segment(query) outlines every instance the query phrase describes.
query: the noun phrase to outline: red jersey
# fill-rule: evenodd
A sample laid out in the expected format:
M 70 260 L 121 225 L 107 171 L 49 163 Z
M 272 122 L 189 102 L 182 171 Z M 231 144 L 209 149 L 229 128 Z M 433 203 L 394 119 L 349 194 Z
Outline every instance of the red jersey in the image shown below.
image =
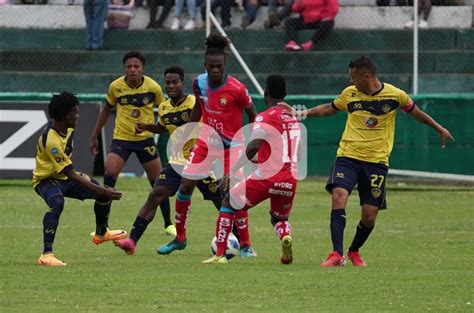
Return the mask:
M 298 120 L 284 107 L 278 106 L 274 106 L 257 115 L 254 122 L 253 131 L 257 131 L 259 129 L 263 129 L 265 141 L 262 144 L 258 152 L 258 160 L 259 166 L 255 174 L 260 177 L 259 173 L 268 172 L 276 174 L 284 170 L 296 171 L 297 169 L 299 146 L 301 142 L 301 128 Z
M 248 108 L 253 104 L 245 85 L 232 76 L 226 74 L 225 82 L 220 86 L 214 89 L 208 86 L 208 73 L 203 73 L 193 80 L 193 91 L 196 97 L 197 103 L 201 106 L 202 116 L 202 122 L 210 126 L 216 130 L 223 142 L 225 148 L 230 148 L 232 140 L 238 146 L 244 144 L 244 139 L 243 135 L 238 138 L 234 138 L 234 135 L 241 129 L 243 121 L 243 109 Z

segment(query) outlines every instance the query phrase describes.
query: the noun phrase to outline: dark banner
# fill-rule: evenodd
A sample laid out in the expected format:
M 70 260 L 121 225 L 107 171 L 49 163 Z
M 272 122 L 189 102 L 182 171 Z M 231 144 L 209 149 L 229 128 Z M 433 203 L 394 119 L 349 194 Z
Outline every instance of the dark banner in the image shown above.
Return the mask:
M 31 178 L 35 163 L 35 150 L 38 139 L 43 129 L 48 121 L 47 108 L 48 102 L 32 102 L 0 101 L 0 178 Z M 73 161 L 76 169 L 88 174 L 92 176 L 94 168 L 94 159 L 93 155 L 89 153 L 88 146 L 89 137 L 94 125 L 100 109 L 99 103 L 88 103 L 82 102 L 80 106 L 80 118 L 75 130 L 75 135 L 73 155 Z

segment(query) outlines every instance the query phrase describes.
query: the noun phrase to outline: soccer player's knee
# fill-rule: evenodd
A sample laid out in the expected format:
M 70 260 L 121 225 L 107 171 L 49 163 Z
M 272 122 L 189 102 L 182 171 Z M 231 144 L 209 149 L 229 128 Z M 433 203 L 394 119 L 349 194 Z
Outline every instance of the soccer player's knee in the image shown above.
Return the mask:
M 64 202 L 64 197 L 61 195 L 56 195 L 48 199 L 48 206 L 53 210 L 51 211 L 54 215 L 59 216 L 63 210 L 65 201 Z
M 148 202 L 149 202 L 154 205 L 158 205 L 164 200 L 164 196 L 162 192 L 158 189 L 160 188 L 154 188 L 149 194 L 148 198 Z
M 364 226 L 368 228 L 370 228 L 374 227 L 376 219 L 376 214 L 372 215 L 367 215 L 363 216 L 361 221 Z
M 115 180 L 114 176 L 106 174 L 105 176 L 104 174 L 104 185 L 109 187 L 114 188 L 116 183 L 116 178 Z

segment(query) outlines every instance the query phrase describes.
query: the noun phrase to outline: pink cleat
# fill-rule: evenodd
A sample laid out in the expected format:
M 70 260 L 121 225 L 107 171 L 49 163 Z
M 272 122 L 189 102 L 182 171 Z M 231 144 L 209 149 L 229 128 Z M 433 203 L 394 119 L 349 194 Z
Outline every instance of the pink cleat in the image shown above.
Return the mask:
M 306 42 L 301 45 L 301 47 L 302 47 L 304 51 L 311 51 L 313 48 L 313 42 L 314 41 L 310 40 Z
M 328 257 L 325 261 L 320 264 L 321 267 L 341 267 L 345 266 L 346 262 L 344 257 L 340 255 L 337 251 L 333 251 Z
M 125 253 L 129 255 L 133 255 L 135 251 L 136 247 L 136 246 L 133 240 L 129 238 L 127 239 L 125 239 L 114 241 L 115 246 L 119 247 L 120 248 L 125 251 Z
M 348 257 L 354 266 L 361 267 L 367 267 L 367 263 L 361 258 L 360 253 L 356 251 L 351 251 L 353 252 L 348 252 Z
M 302 49 L 300 45 L 294 41 L 292 40 L 291 39 L 284 47 L 286 51 L 300 51 Z

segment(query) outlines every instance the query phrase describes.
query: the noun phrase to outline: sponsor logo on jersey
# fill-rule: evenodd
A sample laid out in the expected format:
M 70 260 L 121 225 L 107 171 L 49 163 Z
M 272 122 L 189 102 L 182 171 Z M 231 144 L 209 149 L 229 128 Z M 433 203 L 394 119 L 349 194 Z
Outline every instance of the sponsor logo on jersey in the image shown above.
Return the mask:
M 372 118 L 367 118 L 365 119 L 365 123 L 368 128 L 373 128 L 378 125 L 378 120 L 376 118 L 370 117 Z

